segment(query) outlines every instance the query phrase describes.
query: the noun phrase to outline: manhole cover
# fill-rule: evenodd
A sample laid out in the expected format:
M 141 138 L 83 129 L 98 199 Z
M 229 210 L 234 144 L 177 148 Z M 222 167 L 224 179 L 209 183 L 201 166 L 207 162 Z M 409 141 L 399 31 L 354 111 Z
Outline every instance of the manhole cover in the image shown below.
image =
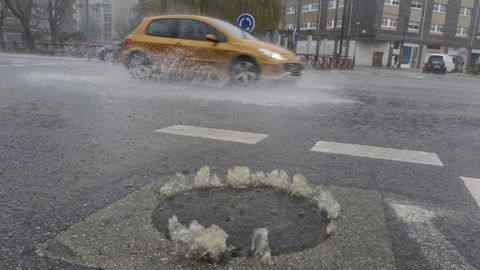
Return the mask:
M 227 242 L 235 247 L 237 255 L 247 255 L 250 249 L 252 235 L 255 228 L 269 228 L 268 244 L 273 255 L 298 251 L 315 246 L 327 238 L 326 230 L 329 220 L 321 214 L 319 209 L 314 206 L 307 200 L 303 198 L 290 196 L 284 193 L 269 189 L 233 189 L 224 188 L 220 189 L 200 190 L 186 192 L 162 201 L 152 214 L 153 223 L 156 228 L 168 235 L 168 219 L 174 215 L 178 216 L 178 221 L 183 224 L 188 224 L 194 219 L 206 227 L 215 224 L 219 226 L 227 232 L 229 236 Z

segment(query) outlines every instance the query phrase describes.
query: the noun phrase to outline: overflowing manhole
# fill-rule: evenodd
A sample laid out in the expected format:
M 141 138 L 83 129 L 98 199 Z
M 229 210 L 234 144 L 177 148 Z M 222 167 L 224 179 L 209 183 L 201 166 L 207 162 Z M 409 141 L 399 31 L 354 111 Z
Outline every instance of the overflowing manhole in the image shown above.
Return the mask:
M 188 224 L 194 219 L 204 226 L 219 225 L 228 235 L 227 243 L 235 247 L 232 254 L 246 256 L 251 252 L 252 234 L 256 228 L 269 228 L 268 242 L 272 255 L 297 251 L 315 246 L 327 238 L 327 228 L 329 221 L 310 201 L 300 197 L 292 197 L 282 192 L 267 188 L 238 190 L 226 188 L 204 190 L 193 190 L 162 201 L 152 214 L 153 223 L 156 228 L 168 235 L 168 219 L 175 215 L 180 223 Z
M 331 235 L 336 227 L 332 221 L 339 215 L 339 205 L 332 197 L 330 193 L 317 188 L 312 188 L 303 176 L 295 175 L 291 180 L 284 171 L 274 171 L 269 174 L 258 172 L 252 175 L 247 167 L 235 167 L 229 171 L 225 181 L 221 181 L 215 174 L 211 175 L 209 167 L 202 167 L 191 182 L 182 175 L 177 175 L 176 180 L 165 184 L 160 190 L 161 198 L 159 204 L 152 213 L 152 222 L 154 227 L 166 235 L 173 244 L 177 253 L 190 259 L 217 263 L 232 257 L 245 256 L 254 256 L 266 263 L 271 263 L 271 256 L 299 251 L 316 246 Z

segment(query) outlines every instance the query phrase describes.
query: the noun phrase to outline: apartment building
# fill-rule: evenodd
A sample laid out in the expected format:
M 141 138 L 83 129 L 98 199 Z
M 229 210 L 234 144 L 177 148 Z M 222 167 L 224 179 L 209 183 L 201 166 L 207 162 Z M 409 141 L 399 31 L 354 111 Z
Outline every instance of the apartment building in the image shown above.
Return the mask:
M 112 0 L 76 0 L 76 12 L 74 16 L 77 23 L 78 30 L 82 32 L 86 35 L 88 42 L 99 43 L 108 42 L 112 41 Z
M 319 41 L 318 51 L 322 54 L 330 54 L 341 52 L 355 58 L 358 65 L 379 65 L 390 66 L 395 55 L 401 55 L 402 67 L 419 68 L 431 53 L 444 53 L 452 55 L 462 55 L 470 64 L 480 57 L 480 30 L 479 0 L 286 0 L 284 26 L 287 32 L 296 29 L 300 29 L 300 40 L 297 46 L 297 51 L 305 53 L 314 53 L 317 48 L 315 40 Z M 339 45 L 342 35 L 346 41 Z M 312 42 L 307 42 L 310 35 Z M 351 48 L 356 47 L 356 51 Z

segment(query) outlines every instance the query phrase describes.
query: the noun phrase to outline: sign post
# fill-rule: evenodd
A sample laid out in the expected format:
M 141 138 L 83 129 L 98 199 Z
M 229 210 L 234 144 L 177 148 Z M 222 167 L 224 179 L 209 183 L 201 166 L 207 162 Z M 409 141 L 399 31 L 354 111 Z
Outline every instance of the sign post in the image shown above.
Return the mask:
M 250 32 L 251 32 L 254 30 L 255 26 L 255 21 L 254 17 L 251 14 L 245 13 L 239 16 L 237 20 L 237 26 L 245 31 Z

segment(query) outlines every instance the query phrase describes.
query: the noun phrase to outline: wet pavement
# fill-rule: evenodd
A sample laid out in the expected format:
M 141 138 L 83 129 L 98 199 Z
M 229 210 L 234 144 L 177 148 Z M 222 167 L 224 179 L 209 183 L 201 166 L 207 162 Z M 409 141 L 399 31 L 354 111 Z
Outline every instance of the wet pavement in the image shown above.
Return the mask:
M 480 178 L 480 91 L 478 79 L 459 76 L 422 74 L 414 71 L 359 68 L 353 71 L 306 71 L 304 78 L 295 85 L 286 85 L 265 83 L 249 88 L 226 87 L 217 83 L 161 82 L 135 81 L 122 67 L 99 62 L 74 59 L 0 54 L 0 269 L 89 269 L 81 265 L 39 256 L 35 252 L 39 244 L 52 239 L 72 226 L 101 211 L 138 189 L 180 171 L 191 174 L 206 164 L 219 174 L 236 165 L 248 166 L 253 170 L 271 171 L 277 169 L 303 174 L 314 184 L 378 195 L 380 203 L 357 205 L 358 209 L 375 210 L 385 225 L 376 235 L 383 244 L 376 252 L 381 253 L 386 268 L 409 269 L 480 269 L 480 216 L 478 190 L 474 180 Z M 351 241 L 347 252 L 337 251 L 330 257 L 322 257 L 326 267 L 342 267 L 338 262 L 359 248 Z M 329 152 L 314 148 L 318 142 L 332 142 L 344 145 L 343 151 Z M 154 131 L 180 125 L 187 128 L 192 136 Z M 415 162 L 420 158 L 436 157 L 441 161 L 441 166 Z M 357 257 L 359 267 L 367 265 L 359 252 Z M 348 211 L 350 218 L 361 220 L 356 211 Z M 237 141 L 219 140 L 226 136 L 237 136 Z M 297 263 L 285 264 L 293 267 L 303 261 L 300 256 Z M 261 140 L 249 141 L 262 133 Z M 202 127 L 211 129 L 207 135 Z M 353 263 L 342 265 L 355 268 Z M 460 176 L 473 180 L 466 182 Z

